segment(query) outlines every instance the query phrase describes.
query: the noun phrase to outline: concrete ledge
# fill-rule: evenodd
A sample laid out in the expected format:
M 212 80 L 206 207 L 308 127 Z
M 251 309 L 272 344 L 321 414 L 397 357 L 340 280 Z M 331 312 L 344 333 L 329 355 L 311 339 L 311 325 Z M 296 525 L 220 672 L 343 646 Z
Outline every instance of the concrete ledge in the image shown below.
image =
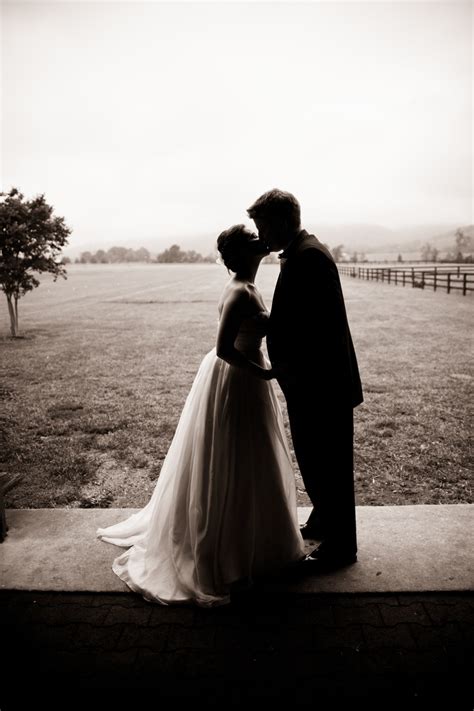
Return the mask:
M 365 506 L 357 508 L 359 559 L 357 564 L 333 573 L 309 577 L 285 586 L 289 591 L 301 593 L 359 593 L 459 591 L 472 591 L 474 587 L 474 505 L 460 505 L 388 506 Z M 96 528 L 110 525 L 131 515 L 138 509 L 9 509 L 7 513 L 8 535 L 4 543 L 0 544 L 0 588 L 6 590 L 108 592 L 131 592 L 111 569 L 112 561 L 123 549 L 96 539 Z M 299 508 L 300 522 L 306 521 L 310 509 Z

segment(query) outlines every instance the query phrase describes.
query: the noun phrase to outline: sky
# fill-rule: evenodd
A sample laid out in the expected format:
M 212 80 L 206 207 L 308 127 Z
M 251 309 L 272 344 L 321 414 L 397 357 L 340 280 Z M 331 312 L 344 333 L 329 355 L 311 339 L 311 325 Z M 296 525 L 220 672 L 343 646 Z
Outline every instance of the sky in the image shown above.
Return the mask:
M 249 222 L 245 210 L 263 191 L 276 187 L 295 193 L 301 203 L 303 224 L 378 224 L 394 229 L 411 224 L 472 224 L 472 4 L 454 0 L 447 2 L 208 2 L 28 2 L 2 2 L 1 189 L 17 186 L 29 197 L 41 192 L 72 228 L 71 246 L 118 244 L 138 247 L 147 240 L 166 247 L 173 241 L 192 246 L 197 235 L 209 235 L 209 240 L 232 223 Z

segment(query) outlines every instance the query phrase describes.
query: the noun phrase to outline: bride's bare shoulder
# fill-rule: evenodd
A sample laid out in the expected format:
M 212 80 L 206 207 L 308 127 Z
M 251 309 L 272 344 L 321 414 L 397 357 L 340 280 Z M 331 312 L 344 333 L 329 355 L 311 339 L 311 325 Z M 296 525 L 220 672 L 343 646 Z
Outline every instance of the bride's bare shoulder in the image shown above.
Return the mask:
M 243 283 L 229 282 L 225 287 L 219 301 L 218 310 L 221 314 L 224 308 L 233 308 L 242 310 L 242 312 L 247 312 L 250 301 L 251 294 L 249 286 Z

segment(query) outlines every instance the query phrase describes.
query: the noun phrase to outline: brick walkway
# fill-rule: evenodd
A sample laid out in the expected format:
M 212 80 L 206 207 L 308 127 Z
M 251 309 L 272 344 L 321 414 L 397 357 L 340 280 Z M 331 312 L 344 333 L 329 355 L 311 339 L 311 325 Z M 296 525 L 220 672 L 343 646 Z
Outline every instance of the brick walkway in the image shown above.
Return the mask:
M 234 599 L 230 606 L 208 610 L 190 607 L 166 607 L 149 603 L 134 594 L 0 592 L 2 648 L 7 651 L 2 666 L 1 710 L 28 708 L 21 695 L 32 693 L 52 708 L 55 701 L 65 709 L 64 689 L 74 701 L 72 690 L 92 688 L 154 688 L 158 697 L 191 698 L 221 705 L 235 705 L 250 699 L 287 701 L 293 705 L 316 704 L 320 698 L 378 698 L 383 709 L 393 699 L 426 699 L 450 703 L 449 708 L 459 708 L 455 700 L 472 709 L 474 595 L 461 593 L 378 595 L 359 594 L 277 595 L 272 598 L 258 590 Z

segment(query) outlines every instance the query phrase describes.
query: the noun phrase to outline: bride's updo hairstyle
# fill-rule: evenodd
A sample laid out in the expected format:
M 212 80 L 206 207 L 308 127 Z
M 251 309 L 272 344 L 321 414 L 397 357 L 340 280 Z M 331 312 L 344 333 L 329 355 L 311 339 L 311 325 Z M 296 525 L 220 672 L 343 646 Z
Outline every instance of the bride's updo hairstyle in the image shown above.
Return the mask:
M 217 247 L 223 262 L 227 269 L 233 272 L 237 272 L 241 265 L 243 256 L 248 253 L 248 235 L 247 230 L 244 224 L 239 224 L 231 227 L 221 233 L 217 239 Z

